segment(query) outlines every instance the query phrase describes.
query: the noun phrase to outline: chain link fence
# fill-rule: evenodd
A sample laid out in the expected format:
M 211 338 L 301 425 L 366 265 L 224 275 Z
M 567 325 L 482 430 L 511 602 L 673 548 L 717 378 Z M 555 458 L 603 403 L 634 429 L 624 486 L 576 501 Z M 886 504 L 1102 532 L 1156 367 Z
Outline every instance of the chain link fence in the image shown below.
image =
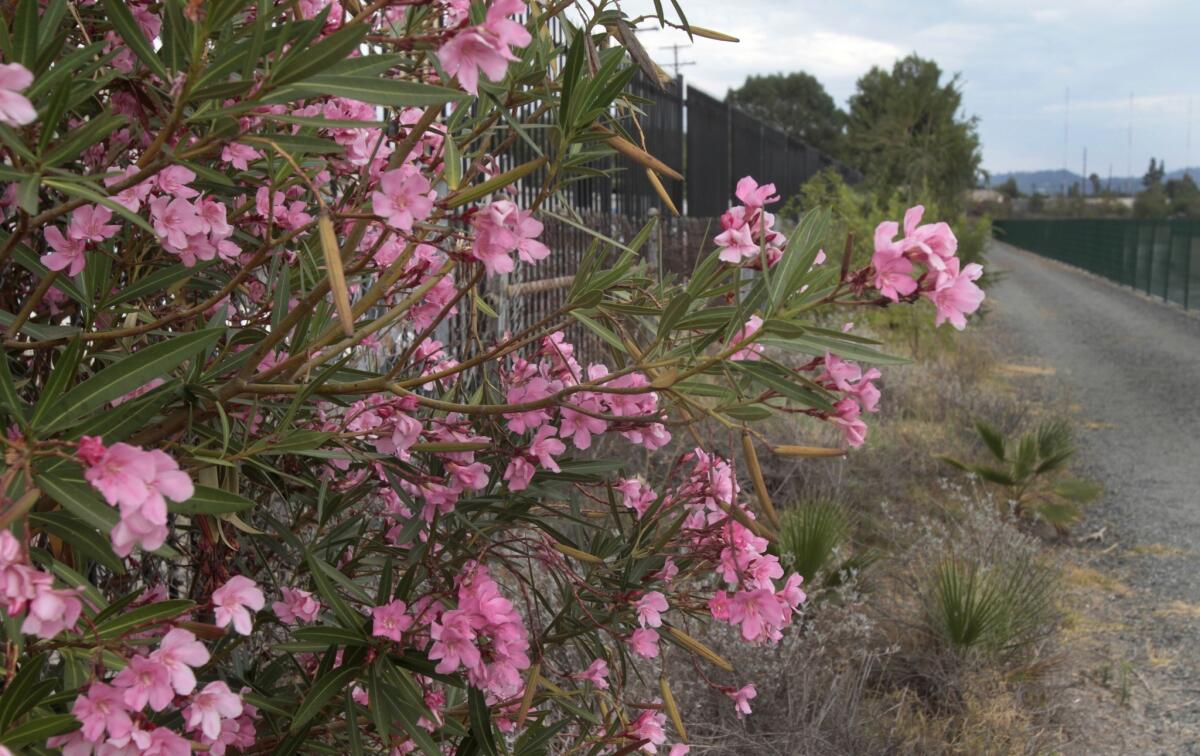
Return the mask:
M 1186 220 L 1076 219 L 1030 220 L 1004 219 L 994 221 L 992 227 L 995 238 L 1010 244 L 1083 269 L 1189 309 L 1200 309 L 1200 221 Z

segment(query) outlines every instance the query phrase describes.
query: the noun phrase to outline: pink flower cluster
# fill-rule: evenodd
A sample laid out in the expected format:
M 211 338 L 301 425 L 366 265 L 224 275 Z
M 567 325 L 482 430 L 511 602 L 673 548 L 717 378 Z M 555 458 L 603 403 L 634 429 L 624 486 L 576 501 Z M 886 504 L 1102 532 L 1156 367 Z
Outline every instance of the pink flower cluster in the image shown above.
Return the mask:
M 508 404 L 534 404 L 565 393 L 564 402 L 557 408 L 548 400 L 545 407 L 512 412 L 504 414 L 508 430 L 517 434 L 534 433 L 531 442 L 511 458 L 504 476 L 512 492 L 526 489 L 538 467 L 558 473 L 559 467 L 554 458 L 566 452 L 565 440 L 581 451 L 590 448 L 593 436 L 614 431 L 631 442 L 652 450 L 662 447 L 672 438 L 664 425 L 651 418 L 658 414 L 657 392 L 638 390 L 651 385 L 643 374 L 635 372 L 611 376 L 607 367 L 598 363 L 589 364 L 584 380 L 584 370 L 574 357 L 574 347 L 560 331 L 542 339 L 536 363 L 517 356 L 501 377 Z M 595 385 L 595 389 L 584 389 L 584 384 Z
M 145 550 L 152 551 L 162 546 L 168 536 L 166 499 L 182 503 L 192 497 L 195 490 L 190 479 L 170 456 L 160 450 L 147 450 L 121 442 L 106 447 L 99 437 L 85 436 L 78 443 L 77 456 L 85 468 L 84 477 L 111 504 L 119 509 L 120 518 L 110 535 L 114 551 L 121 556 L 129 556 L 135 544 Z
M 872 259 L 873 284 L 883 296 L 895 302 L 918 293 L 932 301 L 936 308 L 936 325 L 947 321 L 961 331 L 966 325 L 965 316 L 975 312 L 984 300 L 984 292 L 974 283 L 983 273 L 982 267 L 974 262 L 963 267 L 957 255 L 957 240 L 949 226 L 944 222 L 920 225 L 925 207 L 918 205 L 908 210 L 904 217 L 904 236 L 899 241 L 895 238 L 900 228 L 895 221 L 884 221 L 877 226 L 874 239 L 875 251 Z M 922 266 L 925 272 L 918 272 L 916 265 Z
M 492 0 L 487 10 L 484 24 L 462 28 L 439 48 L 438 57 L 446 72 L 457 79 L 463 89 L 477 95 L 480 70 L 492 81 L 500 81 L 505 76 L 509 63 L 518 60 L 509 47 L 525 48 L 531 41 L 531 36 L 522 24 L 506 17 L 526 11 L 526 4 L 520 0 Z
M 118 225 L 108 223 L 112 218 L 112 211 L 102 205 L 85 205 L 72 212 L 65 236 L 57 226 L 47 226 L 44 232 L 45 239 L 52 251 L 42 256 L 41 261 L 49 270 L 66 271 L 67 276 L 75 276 L 83 270 L 86 264 L 85 252 L 89 243 L 101 242 L 115 235 L 120 228 Z
M 478 210 L 473 218 L 475 236 L 470 255 L 484 264 L 487 274 L 508 273 L 514 271 L 513 251 L 524 262 L 532 264 L 549 256 L 550 250 L 536 239 L 543 231 L 543 224 L 532 217 L 531 212 L 520 210 L 514 202 L 507 200 L 497 200 Z
M 777 557 L 767 552 L 769 542 L 741 524 L 725 511 L 730 508 L 739 508 L 750 519 L 753 515 L 738 499 L 739 487 L 731 467 L 727 461 L 698 448 L 691 453 L 693 464 L 689 477 L 675 494 L 689 511 L 684 526 L 697 550 L 716 555 L 717 571 L 728 590 L 716 590 L 709 602 L 710 612 L 715 619 L 740 627 L 743 638 L 749 641 L 778 641 L 782 636 L 782 629 L 790 624 L 793 613 L 806 598 L 800 587 L 803 578 L 795 572 L 787 577 L 782 588 L 776 589 L 774 581 L 784 577 L 784 571 Z
M 722 232 L 713 239 L 721 249 L 718 259 L 736 265 L 752 260 L 751 268 L 760 265 L 764 252 L 769 266 L 774 265 L 782 256 L 787 240 L 783 234 L 773 229 L 775 216 L 765 211 L 765 205 L 779 201 L 774 184 L 759 185 L 752 177 L 747 176 L 738 181 L 735 194 L 743 204 L 731 208 L 720 217 Z
M 511 698 L 522 690 L 523 682 L 520 672 L 531 665 L 527 653 L 529 646 L 528 636 L 522 619 L 513 606 L 502 594 L 484 564 L 472 563 L 465 566 L 457 580 L 457 608 L 443 611 L 430 627 L 429 633 L 433 641 L 428 657 L 439 662 L 435 670 L 444 675 L 465 667 L 470 684 L 499 699 Z
M 229 747 L 244 749 L 254 744 L 256 710 L 248 705 L 222 681 L 211 681 L 199 690 L 194 670 L 207 664 L 211 658 L 207 648 L 188 630 L 174 627 L 162 637 L 156 649 L 148 654 L 131 656 L 127 665 L 108 682 L 95 681 L 73 702 L 72 713 L 82 726 L 74 733 L 50 739 L 47 746 L 60 748 L 68 756 L 93 754 L 192 754 L 192 741 L 169 728 L 152 725 L 142 712 L 147 708 L 156 713 L 174 708 L 181 709 L 185 731 L 192 732 L 209 753 L 222 756 Z
M 21 626 L 21 632 L 45 639 L 52 639 L 61 632 L 75 627 L 83 610 L 77 589 L 53 589 L 54 576 L 36 568 L 29 563 L 23 546 L 8 529 L 0 529 L 0 599 L 8 616 L 13 617 L 23 612 L 28 612 Z
M 863 370 L 857 363 L 843 359 L 831 353 L 826 353 L 823 362 L 823 372 L 816 376 L 816 381 L 830 391 L 842 393 L 842 398 L 835 403 L 836 412 L 829 419 L 842 430 L 847 444 L 853 447 L 859 447 L 865 442 L 867 427 L 861 418 L 861 412 L 876 412 L 881 394 L 873 381 L 881 377 L 880 371 L 874 368 Z

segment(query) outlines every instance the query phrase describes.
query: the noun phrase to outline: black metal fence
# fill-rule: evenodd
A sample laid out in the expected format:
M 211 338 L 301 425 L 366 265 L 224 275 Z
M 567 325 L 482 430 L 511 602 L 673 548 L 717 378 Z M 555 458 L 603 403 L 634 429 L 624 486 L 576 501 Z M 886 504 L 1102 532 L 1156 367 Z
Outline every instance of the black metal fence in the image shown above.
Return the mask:
M 993 222 L 993 233 L 998 239 L 1046 257 L 1067 263 L 1190 309 L 1200 308 L 1200 222 L 1189 220 L 1066 219 L 1050 220 L 1028 220 L 1002 219 Z
M 676 79 L 662 86 L 639 70 L 627 90 L 637 99 L 639 114 L 621 117 L 621 126 L 636 144 L 683 175 L 683 182 L 662 177 L 662 185 L 684 217 L 672 217 L 640 164 L 615 154 L 591 166 L 597 173 L 570 182 L 561 196 L 568 209 L 551 202 L 544 207 L 580 217 L 583 225 L 619 241 L 628 241 L 654 210 L 660 213 L 660 232 L 647 248 L 651 265 L 673 274 L 688 275 L 700 255 L 712 247 L 712 236 L 720 229 L 716 219 L 731 205 L 736 181 L 749 174 L 761 183 L 774 183 L 783 199 L 796 194 L 804 182 L 825 168 L 834 167 L 852 184 L 861 178 L 856 172 L 775 127 Z M 442 337 L 462 355 L 476 337 L 485 340 L 528 328 L 559 310 L 580 261 L 595 239 L 574 225 L 548 218 L 543 239 L 553 255 L 535 267 L 519 265 L 512 274 L 488 282 L 489 295 L 500 317 L 485 327 L 464 310 Z M 525 136 L 544 147 L 554 116 L 537 113 L 531 105 L 517 116 L 530 124 Z M 569 330 L 582 361 L 600 357 L 604 344 L 578 324 Z M 544 174 L 539 171 L 518 184 L 518 203 L 529 208 L 541 190 Z M 502 170 L 536 158 L 534 146 L 520 139 L 502 159 Z

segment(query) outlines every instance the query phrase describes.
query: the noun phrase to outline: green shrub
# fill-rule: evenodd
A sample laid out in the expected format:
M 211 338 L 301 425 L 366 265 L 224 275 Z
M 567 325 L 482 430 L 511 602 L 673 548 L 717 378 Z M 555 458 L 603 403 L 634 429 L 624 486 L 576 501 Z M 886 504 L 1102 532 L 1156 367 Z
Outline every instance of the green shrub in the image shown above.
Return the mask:
M 922 600 L 928 629 L 947 644 L 960 651 L 978 650 L 999 655 L 1011 653 L 1043 637 L 1053 626 L 1053 597 L 1057 583 L 1056 573 L 1033 557 L 1021 554 L 990 564 L 981 557 L 958 556 L 942 559 L 930 571 L 922 588 Z

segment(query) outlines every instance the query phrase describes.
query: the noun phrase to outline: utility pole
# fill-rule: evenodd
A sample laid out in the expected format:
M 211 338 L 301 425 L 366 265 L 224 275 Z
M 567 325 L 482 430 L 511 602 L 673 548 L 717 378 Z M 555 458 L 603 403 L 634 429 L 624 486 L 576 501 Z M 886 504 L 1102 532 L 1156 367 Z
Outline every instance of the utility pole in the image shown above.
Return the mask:
M 679 53 L 680 49 L 688 49 L 692 45 L 682 45 L 677 43 L 670 45 L 663 46 L 659 49 L 670 49 L 673 53 L 673 62 L 667 65 L 673 69 L 673 76 L 678 80 L 680 73 L 680 68 L 684 66 L 695 65 L 696 61 L 679 61 Z

